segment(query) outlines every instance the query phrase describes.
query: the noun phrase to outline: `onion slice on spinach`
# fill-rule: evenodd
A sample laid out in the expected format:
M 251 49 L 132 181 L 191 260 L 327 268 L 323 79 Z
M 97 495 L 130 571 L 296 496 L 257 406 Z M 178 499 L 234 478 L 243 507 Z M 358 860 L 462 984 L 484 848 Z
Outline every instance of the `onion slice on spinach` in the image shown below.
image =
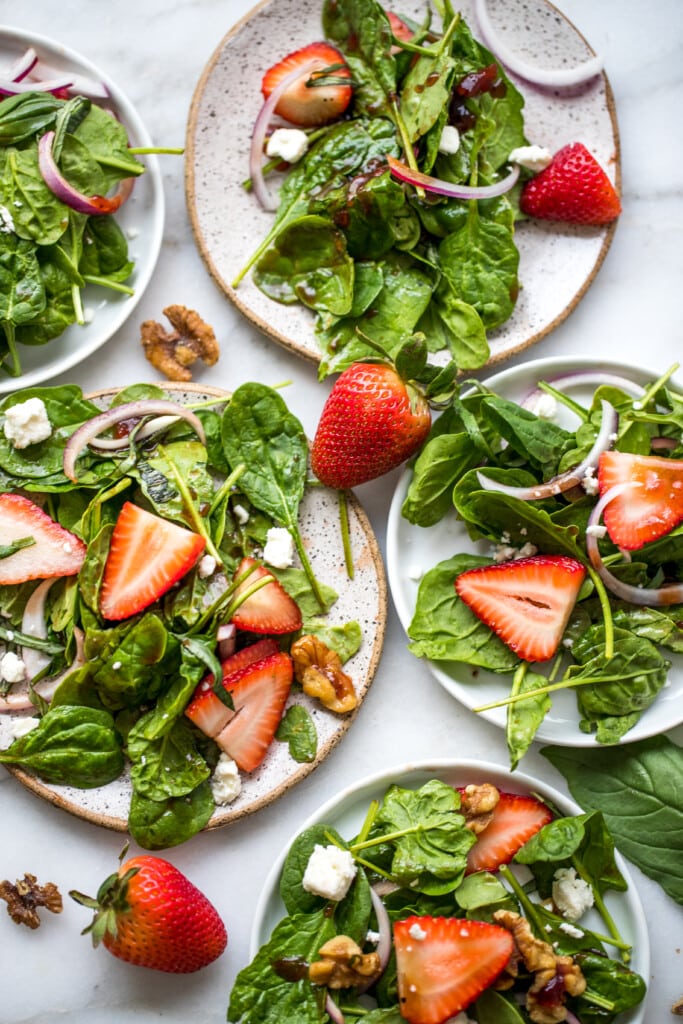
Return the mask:
M 620 375 L 602 371 L 583 371 L 580 372 L 545 378 L 545 383 L 549 384 L 557 391 L 566 391 L 578 386 L 615 386 L 638 399 L 645 394 L 645 388 L 631 380 Z M 538 398 L 547 393 L 537 387 L 528 393 L 520 404 L 524 408 L 532 408 Z
M 79 191 L 66 180 L 59 169 L 53 155 L 52 147 L 55 136 L 55 131 L 48 131 L 40 139 L 38 145 L 38 162 L 41 175 L 47 186 L 59 200 L 77 212 L 89 215 L 105 215 L 115 213 L 129 196 L 135 179 L 131 177 L 120 180 L 116 193 L 110 197 L 97 195 L 87 196 Z
M 170 400 L 158 399 L 143 399 L 125 403 L 114 407 L 88 420 L 72 434 L 65 448 L 63 458 L 63 473 L 74 482 L 77 482 L 76 469 L 76 461 L 82 450 L 91 442 L 96 443 L 99 435 L 123 420 L 137 419 L 148 416 L 158 416 L 171 415 L 185 420 L 195 431 L 204 444 L 206 440 L 204 430 L 198 417 L 190 410 Z
M 492 480 L 480 471 L 476 474 L 482 489 L 500 492 L 524 501 L 534 501 L 557 495 L 581 484 L 587 473 L 596 468 L 601 453 L 609 448 L 618 425 L 618 415 L 611 403 L 603 399 L 601 403 L 602 409 L 601 426 L 591 450 L 577 466 L 560 474 L 545 482 L 525 487 L 508 485 Z
M 600 520 L 605 507 L 617 497 L 635 487 L 642 486 L 638 481 L 617 484 L 604 493 L 594 507 L 589 518 L 586 534 L 586 545 L 588 556 L 595 570 L 611 593 L 620 599 L 638 606 L 663 607 L 683 602 L 683 583 L 667 584 L 658 588 L 649 588 L 633 586 L 615 577 L 605 565 L 598 547 L 598 538 L 602 532 Z
M 23 80 L 34 68 L 38 60 L 37 53 L 33 47 L 28 47 L 24 53 L 14 61 L 12 65 L 4 72 L 4 77 L 8 78 L 15 84 Z
M 45 616 L 45 604 L 48 592 L 56 580 L 55 576 L 42 581 L 32 592 L 25 606 L 22 621 L 22 631 L 25 635 L 47 640 L 47 628 Z M 50 663 L 51 657 L 43 651 L 23 645 L 21 655 L 25 665 L 28 679 L 33 679 Z
M 499 181 L 487 186 L 471 186 L 449 182 L 426 174 L 418 170 L 414 170 L 406 164 L 390 155 L 386 155 L 386 159 L 393 177 L 403 182 L 436 194 L 458 199 L 471 200 L 487 199 L 502 195 L 511 190 L 517 181 L 520 173 L 519 166 L 515 165 L 508 175 Z
M 392 930 L 389 916 L 383 901 L 375 890 L 371 885 L 370 890 L 371 903 L 376 916 L 379 933 L 379 938 L 376 949 L 380 962 L 380 970 L 383 973 L 387 966 L 391 954 L 392 936 Z M 377 979 L 371 979 L 371 983 Z

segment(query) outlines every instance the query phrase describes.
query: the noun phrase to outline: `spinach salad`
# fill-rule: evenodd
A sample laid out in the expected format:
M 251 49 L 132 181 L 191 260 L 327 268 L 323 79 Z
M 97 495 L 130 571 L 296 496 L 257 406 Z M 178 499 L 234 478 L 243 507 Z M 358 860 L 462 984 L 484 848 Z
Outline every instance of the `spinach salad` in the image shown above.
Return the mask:
M 91 445 L 73 447 L 72 437 L 104 413 L 74 385 L 23 389 L 0 402 L 0 491 L 4 499 L 17 495 L 24 504 L 38 503 L 60 530 L 65 528 L 86 553 L 77 574 L 0 585 L 0 654 L 15 660 L 28 652 L 43 659 L 40 671 L 29 680 L 29 708 L 40 724 L 0 753 L 0 761 L 26 769 L 50 783 L 84 788 L 102 786 L 118 778 L 132 790 L 127 829 L 141 846 L 155 850 L 180 843 L 207 825 L 216 808 L 210 782 L 221 750 L 184 713 L 199 683 L 206 678 L 223 680 L 218 630 L 231 619 L 238 568 L 246 558 L 267 569 L 266 580 L 275 579 L 299 608 L 301 630 L 274 638 L 283 652 L 303 633 L 318 638 L 345 663 L 363 642 L 360 624 L 328 614 L 338 599 L 337 590 L 315 577 L 296 521 L 308 480 L 308 444 L 301 425 L 276 390 L 254 383 L 241 385 L 231 397 L 203 398 L 194 407 L 206 441 L 184 418 L 143 416 L 145 408 L 168 396 L 155 385 L 132 385 L 117 393 L 109 410 L 113 420 L 122 419 L 117 408 L 140 408 L 139 418 L 118 423 L 125 444 L 113 450 L 114 435 L 101 427 L 91 431 Z M 211 565 L 203 572 L 202 559 L 158 600 L 122 621 L 107 621 L 101 611 L 102 582 L 116 524 L 126 502 L 202 536 Z M 302 696 L 296 682 L 275 743 L 295 765 L 313 761 L 325 706 Z M 17 448 L 6 434 L 12 408 L 38 398 L 43 403 L 52 431 L 45 439 Z M 290 532 L 300 563 L 273 569 L 261 559 L 272 527 Z M 11 563 L 38 542 L 30 524 L 13 543 L 0 546 L 0 580 L 11 578 Z M 5 678 L 0 688 L 0 705 L 9 711 L 16 686 Z M 40 623 L 25 629 L 27 608 L 38 599 Z M 254 639 L 237 628 L 236 650 Z M 213 689 L 224 703 L 229 699 L 218 683 Z M 145 424 L 156 429 L 145 437 Z

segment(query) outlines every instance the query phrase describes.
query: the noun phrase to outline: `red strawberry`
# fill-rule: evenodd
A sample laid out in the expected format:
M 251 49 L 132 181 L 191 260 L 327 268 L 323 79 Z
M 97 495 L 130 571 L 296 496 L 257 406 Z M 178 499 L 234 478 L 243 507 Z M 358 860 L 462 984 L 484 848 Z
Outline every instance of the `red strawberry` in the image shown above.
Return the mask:
M 543 661 L 552 657 L 557 649 L 586 572 L 585 567 L 575 559 L 559 555 L 538 555 L 476 568 L 463 573 L 456 579 L 455 586 L 457 593 L 476 615 L 522 659 L 529 661 Z
M 57 523 L 38 506 L 27 498 L 17 494 L 3 493 L 0 497 L 0 544 L 9 546 L 18 541 L 31 537 L 34 543 L 0 559 L 0 585 L 14 584 L 36 579 L 78 574 L 85 558 L 86 546 L 80 539 Z
M 220 700 L 213 690 L 214 675 L 208 674 L 198 685 L 192 698 L 185 711 L 185 715 L 189 718 L 208 736 L 215 737 L 236 713 Z M 248 666 L 278 651 L 278 644 L 272 639 L 265 638 L 246 647 L 222 661 L 223 675 L 223 685 L 225 686 L 232 676 Z
M 537 799 L 531 796 L 500 792 L 499 801 L 494 810 L 492 818 L 487 827 L 477 835 L 477 841 L 469 850 L 467 864 L 467 873 L 482 871 L 495 872 L 501 864 L 508 864 L 520 848 L 547 823 L 552 820 L 552 814 L 547 806 Z
M 604 509 L 603 518 L 611 540 L 615 545 L 628 550 L 637 550 L 647 543 L 667 534 L 683 521 L 683 461 L 653 456 L 645 456 L 616 451 L 606 451 L 600 457 L 598 473 L 599 488 L 601 496 L 616 485 L 625 483 L 633 485 L 613 499 Z
M 511 934 L 502 927 L 481 921 L 427 916 L 414 916 L 394 924 L 394 933 L 400 1013 L 411 1024 L 442 1024 L 468 1006 L 496 979 L 507 963 L 515 947 Z
M 237 764 L 242 771 L 250 772 L 256 769 L 261 763 L 280 723 L 293 678 L 293 665 L 289 655 L 279 651 L 232 675 L 225 685 L 232 697 L 236 713 L 215 738 L 217 743 Z
M 322 125 L 342 115 L 349 105 L 353 92 L 352 86 L 343 84 L 339 79 L 350 79 L 350 71 L 341 53 L 335 47 L 323 42 L 315 42 L 289 54 L 267 71 L 263 78 L 261 87 L 264 98 L 268 98 L 287 76 L 294 74 L 294 79 L 277 102 L 274 112 L 294 124 L 305 127 Z M 316 79 L 333 79 L 332 84 L 315 85 Z M 296 78 L 296 69 L 302 69 L 300 77 Z
M 336 381 L 324 406 L 312 446 L 311 458 L 313 471 L 324 485 L 338 489 L 351 488 L 385 474 L 413 455 L 426 439 L 431 423 L 431 414 L 426 398 L 412 385 L 404 382 L 393 367 L 380 363 L 355 363 L 344 371 Z
M 543 219 L 596 225 L 607 223 L 618 217 L 622 209 L 619 198 L 612 183 L 600 165 L 581 143 L 574 143 L 563 147 L 557 152 L 548 166 L 525 184 L 520 197 L 520 207 L 527 216 Z
M 302 618 L 298 605 L 287 593 L 278 581 L 273 577 L 272 582 L 264 585 L 242 603 L 232 617 L 231 621 L 240 629 L 251 632 L 278 635 L 296 631 L 302 627 Z M 270 575 L 266 567 L 259 565 L 254 558 L 245 558 L 239 565 L 234 578 L 239 578 L 251 568 L 252 570 L 244 580 L 235 590 L 234 597 L 239 597 L 254 585 L 257 581 Z
M 121 620 L 142 611 L 168 591 L 170 587 L 190 570 L 204 550 L 205 542 L 201 536 L 126 501 L 122 508 L 113 531 L 100 592 L 100 609 L 103 616 L 111 620 Z
M 215 907 L 184 875 L 168 862 L 155 856 L 145 855 L 130 859 L 102 883 L 95 900 L 73 891 L 69 894 L 79 903 L 96 911 L 94 919 L 84 932 L 90 932 L 95 946 L 101 941 L 114 956 L 131 964 L 173 973 L 190 973 L 205 967 L 221 955 L 227 944 L 226 929 Z
M 395 39 L 404 42 L 412 40 L 414 33 L 410 27 L 397 15 L 393 11 L 387 10 L 385 13 L 389 22 L 391 31 Z M 393 45 L 391 49 L 392 55 L 401 52 L 401 46 Z

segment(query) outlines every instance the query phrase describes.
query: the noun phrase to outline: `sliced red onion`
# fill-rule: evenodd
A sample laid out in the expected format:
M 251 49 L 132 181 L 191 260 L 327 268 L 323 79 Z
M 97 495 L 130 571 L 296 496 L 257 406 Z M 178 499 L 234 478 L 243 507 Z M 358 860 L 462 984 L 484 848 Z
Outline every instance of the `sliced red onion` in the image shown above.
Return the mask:
M 70 88 L 72 83 L 72 76 L 65 75 L 59 78 L 41 81 L 30 81 L 26 79 L 15 81 L 3 75 L 0 78 L 0 92 L 9 95 L 14 95 L 27 92 L 56 92 L 60 90 Z
M 141 441 L 165 430 L 178 421 L 179 417 L 170 415 L 156 417 L 143 424 L 136 432 L 135 439 Z M 89 443 L 91 447 L 100 451 L 120 451 L 129 446 L 129 436 L 123 436 L 119 438 L 96 437 Z
M 72 434 L 65 448 L 63 458 L 63 472 L 71 481 L 77 482 L 75 465 L 80 452 L 101 433 L 121 421 L 153 415 L 172 415 L 185 420 L 191 425 L 203 443 L 207 440 L 200 420 L 192 411 L 170 400 L 158 399 L 143 399 L 125 403 L 100 414 L 87 421 Z
M 75 189 L 62 175 L 54 159 L 52 145 L 55 135 L 54 131 L 48 131 L 40 139 L 38 145 L 38 160 L 40 172 L 47 186 L 59 200 L 78 212 L 89 215 L 102 215 L 116 212 L 128 196 L 132 188 L 133 178 L 124 179 L 119 183 L 116 193 L 110 197 L 104 197 L 99 195 L 87 196 Z
M 22 81 L 34 68 L 38 60 L 36 52 L 33 47 L 28 47 L 24 54 L 15 60 L 8 70 L 3 74 L 15 83 Z
M 72 670 L 81 666 L 85 663 L 84 650 L 84 634 L 79 628 L 74 627 L 74 638 L 76 642 L 76 655 L 71 665 L 58 675 L 38 681 L 31 689 L 44 700 L 50 702 L 57 688 L 62 681 Z M 0 711 L 19 711 L 33 709 L 35 706 L 31 699 L 31 693 L 27 684 L 26 688 L 16 692 L 12 692 L 0 698 Z M 29 649 L 23 648 L 22 653 L 25 664 L 27 663 L 25 652 Z
M 587 371 L 562 375 L 546 379 L 546 383 L 561 391 L 570 389 L 576 386 L 591 386 L 595 387 L 605 385 L 618 387 L 637 398 L 645 394 L 645 389 L 633 381 L 619 375 L 600 371 L 595 372 Z M 547 394 L 541 388 L 534 388 L 519 404 L 526 409 L 532 406 L 539 396 Z
M 615 485 L 604 493 L 594 507 L 589 518 L 586 539 L 587 553 L 592 565 L 610 592 L 620 599 L 638 606 L 663 607 L 683 602 L 683 583 L 668 584 L 659 588 L 644 588 L 631 585 L 615 577 L 604 564 L 598 548 L 597 537 L 590 529 L 599 525 L 604 508 L 617 497 L 635 487 L 642 486 L 636 480 Z
M 273 90 L 261 108 L 255 122 L 251 142 L 249 164 L 249 171 L 253 192 L 263 209 L 272 211 L 277 208 L 278 202 L 271 194 L 265 183 L 262 171 L 262 163 L 265 140 L 267 131 L 276 106 L 283 95 L 292 84 L 319 68 L 320 64 L 318 60 L 312 60 L 305 63 L 284 77 Z
M 45 606 L 47 594 L 52 585 L 56 582 L 56 576 L 42 581 L 32 592 L 25 606 L 21 629 L 24 634 L 41 639 L 46 639 L 48 634 L 45 612 Z M 26 667 L 28 679 L 33 679 L 50 663 L 51 657 L 44 652 L 24 645 L 21 655 Z
M 651 442 L 651 448 L 654 450 L 671 450 L 677 447 L 678 442 L 673 438 L 657 436 L 653 438 Z
M 223 660 L 229 657 L 235 652 L 236 646 L 237 629 L 233 623 L 227 623 L 220 626 L 217 631 L 217 651 L 219 659 Z
M 597 466 L 600 455 L 610 447 L 612 436 L 616 434 L 618 423 L 618 414 L 609 402 L 603 399 L 601 403 L 602 409 L 601 426 L 591 450 L 577 466 L 545 482 L 523 487 L 507 485 L 493 480 L 481 472 L 477 472 L 478 481 L 484 490 L 497 491 L 524 501 L 532 501 L 554 496 L 580 484 L 587 472 Z
M 345 1019 L 344 1015 L 332 998 L 329 992 L 326 993 L 325 1011 L 333 1022 L 336 1024 L 345 1024 Z
M 376 951 L 379 957 L 381 972 L 385 970 L 390 956 L 392 943 L 392 933 L 391 924 L 387 910 L 381 898 L 371 885 L 370 890 L 371 900 L 377 921 L 379 934 L 379 939 L 377 944 Z
M 470 186 L 462 184 L 457 184 L 433 177 L 422 172 L 411 168 L 406 164 L 387 154 L 386 159 L 392 174 L 396 179 L 436 194 L 458 199 L 475 200 L 492 198 L 506 193 L 514 186 L 518 179 L 520 171 L 519 166 L 515 165 L 508 175 L 496 183 L 486 186 Z
M 572 68 L 545 69 L 531 65 L 511 49 L 501 38 L 492 25 L 485 0 L 475 0 L 475 11 L 483 42 L 499 61 L 512 72 L 533 84 L 549 87 L 569 87 L 584 83 L 602 72 L 604 60 L 597 55 Z
M 70 91 L 93 99 L 110 99 L 110 92 L 106 85 L 102 82 L 84 75 L 69 71 L 68 74 Z M 34 73 L 42 75 L 47 78 L 52 77 L 56 78 L 67 73 L 46 63 L 41 59 Z

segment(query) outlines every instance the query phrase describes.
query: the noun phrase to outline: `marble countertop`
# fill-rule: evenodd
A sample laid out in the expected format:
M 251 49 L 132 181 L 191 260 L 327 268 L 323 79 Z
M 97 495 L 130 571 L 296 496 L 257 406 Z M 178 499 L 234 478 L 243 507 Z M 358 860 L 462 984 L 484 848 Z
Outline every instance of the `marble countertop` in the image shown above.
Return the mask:
M 4 969 L 0 1010 L 0 1024 L 73 1024 L 217 1022 L 224 1019 L 232 980 L 246 962 L 254 908 L 269 866 L 301 822 L 342 786 L 394 764 L 433 757 L 480 758 L 507 765 L 501 731 L 462 708 L 434 682 L 426 667 L 407 653 L 405 636 L 390 604 L 384 653 L 370 692 L 352 729 L 323 765 L 273 805 L 226 828 L 201 835 L 165 855 L 212 899 L 227 924 L 229 948 L 215 964 L 195 975 L 174 977 L 124 965 L 78 934 L 90 918 L 69 899 L 60 918 L 46 914 L 38 932 L 14 926 L 0 907 L 0 942 Z M 610 250 L 597 278 L 577 308 L 553 334 L 507 364 L 554 355 L 602 355 L 642 365 L 659 374 L 682 356 L 680 302 L 683 225 L 683 137 L 678 129 L 682 101 L 683 7 L 679 0 L 560 0 L 559 6 L 603 57 L 615 96 L 621 137 L 624 209 Z M 160 0 L 112 0 L 96 7 L 82 0 L 58 7 L 50 0 L 1 5 L 4 24 L 51 36 L 92 59 L 126 91 L 158 145 L 183 146 L 190 101 L 200 74 L 222 37 L 251 8 L 251 0 L 190 0 L 170 5 Z M 245 380 L 293 381 L 286 397 L 311 437 L 330 384 L 316 382 L 315 368 L 266 339 L 237 312 L 213 284 L 195 248 L 185 203 L 182 158 L 167 158 L 161 163 L 167 209 L 163 250 L 152 281 L 130 321 L 105 346 L 57 382 L 75 381 L 87 389 L 157 378 L 140 350 L 137 327 L 144 318 L 159 318 L 163 306 L 179 302 L 196 309 L 215 329 L 223 350 L 217 367 L 197 373 L 196 380 L 232 389 Z M 16 879 L 28 871 L 57 883 L 63 893 L 74 887 L 91 894 L 116 865 L 123 838 L 43 803 L 2 770 L 0 777 L 0 878 Z M 650 927 L 653 960 L 645 1013 L 647 1024 L 664 1024 L 672 1003 L 683 995 L 683 912 L 653 882 L 632 869 Z M 386 517 L 396 473 L 357 489 L 384 551 Z M 563 780 L 534 747 L 522 762 L 522 770 L 566 792 Z

